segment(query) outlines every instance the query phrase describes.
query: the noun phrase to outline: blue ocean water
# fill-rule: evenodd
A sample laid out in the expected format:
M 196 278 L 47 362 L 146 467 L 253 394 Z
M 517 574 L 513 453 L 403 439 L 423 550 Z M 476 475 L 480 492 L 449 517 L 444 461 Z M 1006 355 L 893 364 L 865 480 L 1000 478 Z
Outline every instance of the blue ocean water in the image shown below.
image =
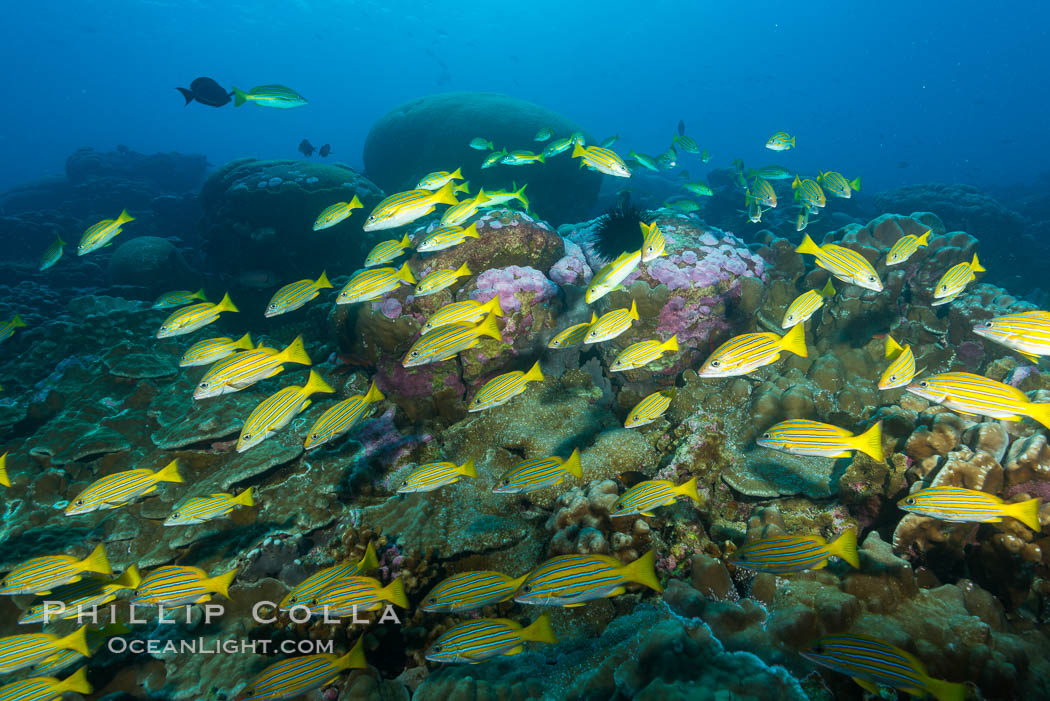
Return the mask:
M 294 158 L 300 139 L 332 144 L 334 157 L 359 167 L 361 146 L 371 123 L 402 100 L 451 89 L 505 92 L 560 111 L 598 135 L 620 133 L 623 147 L 659 153 L 681 118 L 718 163 L 764 158 L 762 143 L 776 129 L 796 134 L 802 148 L 790 156 L 792 169 L 838 169 L 878 190 L 915 182 L 1014 183 L 1046 169 L 1045 131 L 1048 28 L 1050 4 L 1010 2 L 1011 12 L 992 11 L 981 2 L 800 3 L 760 0 L 744 3 L 650 1 L 646 3 L 538 0 L 529 4 L 305 1 L 216 2 L 115 0 L 91 5 L 47 0 L 5 4 L 0 11 L 0 46 L 8 98 L 0 128 L 1 187 L 62 170 L 65 156 L 82 145 L 107 150 L 121 143 L 143 153 L 173 150 L 204 153 L 216 164 L 241 156 Z M 199 75 L 211 76 L 228 88 L 278 82 L 292 86 L 312 102 L 309 110 L 288 111 L 185 108 L 176 90 Z

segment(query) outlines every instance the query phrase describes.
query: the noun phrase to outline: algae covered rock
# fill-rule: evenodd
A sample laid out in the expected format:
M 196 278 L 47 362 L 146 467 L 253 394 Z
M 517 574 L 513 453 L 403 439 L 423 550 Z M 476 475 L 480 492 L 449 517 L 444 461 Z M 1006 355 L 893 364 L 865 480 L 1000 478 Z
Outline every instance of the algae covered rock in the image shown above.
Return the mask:
M 199 285 L 199 278 L 193 273 L 177 248 L 167 239 L 151 236 L 139 236 L 119 243 L 108 263 L 107 276 L 110 282 L 114 284 L 141 287 L 153 294 L 157 294 L 174 289 L 185 289 Z

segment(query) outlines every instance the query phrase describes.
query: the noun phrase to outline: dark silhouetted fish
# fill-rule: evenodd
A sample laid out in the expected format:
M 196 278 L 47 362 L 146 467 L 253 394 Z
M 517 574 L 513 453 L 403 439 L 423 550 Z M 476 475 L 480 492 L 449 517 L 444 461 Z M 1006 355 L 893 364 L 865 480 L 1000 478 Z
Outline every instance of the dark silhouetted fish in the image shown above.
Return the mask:
M 322 157 L 327 157 L 331 152 L 331 148 L 330 144 L 324 144 L 319 150 L 319 155 Z
M 646 475 L 638 471 L 628 471 L 615 475 L 625 486 L 629 488 L 639 483 L 651 479 Z
M 223 106 L 230 102 L 232 93 L 229 93 L 213 79 L 206 77 L 198 77 L 192 81 L 189 88 L 175 88 L 180 91 L 184 97 L 186 106 L 195 100 L 200 103 L 208 106 L 217 107 Z
M 298 149 L 303 155 L 308 157 L 312 156 L 316 149 L 308 140 L 304 138 L 299 144 Z
M 678 135 L 681 136 L 685 136 L 685 127 L 684 120 L 680 120 L 677 127 Z

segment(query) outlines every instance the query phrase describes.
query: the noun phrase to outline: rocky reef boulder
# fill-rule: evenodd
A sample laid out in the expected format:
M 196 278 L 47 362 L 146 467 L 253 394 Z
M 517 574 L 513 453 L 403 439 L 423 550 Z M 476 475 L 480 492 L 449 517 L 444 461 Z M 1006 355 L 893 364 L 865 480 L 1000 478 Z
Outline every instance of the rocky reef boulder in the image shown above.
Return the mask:
M 388 193 L 412 189 L 421 177 L 431 171 L 460 169 L 475 191 L 478 185 L 488 190 L 509 188 L 514 181 L 519 185 L 528 182 L 527 194 L 536 213 L 546 220 L 557 224 L 582 220 L 590 216 L 602 181 L 602 175 L 580 168 L 567 151 L 552 157 L 544 164 L 521 166 L 498 165 L 482 171 L 481 164 L 488 153 L 470 148 L 470 140 L 479 137 L 492 141 L 496 149 L 541 151 L 547 142 L 538 142 L 533 139 L 541 128 L 550 127 L 557 139 L 582 130 L 580 126 L 560 114 L 527 101 L 495 93 L 455 92 L 418 98 L 398 106 L 377 121 L 368 134 L 363 153 L 366 174 Z M 594 139 L 583 131 L 589 144 Z
M 126 241 L 120 244 L 108 262 L 107 277 L 112 284 L 125 285 L 146 288 L 150 293 L 158 294 L 168 290 L 191 287 L 199 282 L 176 247 L 168 239 L 152 236 L 141 236 Z

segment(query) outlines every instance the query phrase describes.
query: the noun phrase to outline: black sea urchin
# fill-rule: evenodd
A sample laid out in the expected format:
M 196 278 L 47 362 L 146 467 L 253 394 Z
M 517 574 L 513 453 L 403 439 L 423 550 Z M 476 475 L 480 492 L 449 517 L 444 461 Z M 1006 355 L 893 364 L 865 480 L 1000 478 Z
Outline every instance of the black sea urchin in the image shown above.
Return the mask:
M 594 230 L 595 241 L 594 246 L 595 252 L 604 259 L 612 260 L 625 252 L 640 249 L 643 235 L 639 223 L 651 223 L 655 217 L 655 212 L 632 205 L 630 193 L 624 192 L 619 196 L 615 205 L 610 208 L 600 217 Z

